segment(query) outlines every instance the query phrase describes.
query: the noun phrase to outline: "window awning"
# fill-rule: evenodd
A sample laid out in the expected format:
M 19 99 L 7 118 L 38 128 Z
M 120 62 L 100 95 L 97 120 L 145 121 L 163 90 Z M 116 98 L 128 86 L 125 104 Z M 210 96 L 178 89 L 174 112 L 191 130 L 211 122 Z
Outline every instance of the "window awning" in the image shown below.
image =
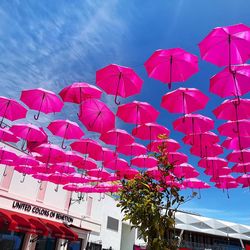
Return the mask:
M 0 209 L 0 227 L 2 230 L 28 233 L 47 236 L 49 235 L 52 237 L 66 239 L 71 240 L 75 240 L 79 237 L 75 232 L 66 226 L 62 223 L 51 221 L 44 219 L 38 218 L 24 214 L 19 213 L 3 209 Z

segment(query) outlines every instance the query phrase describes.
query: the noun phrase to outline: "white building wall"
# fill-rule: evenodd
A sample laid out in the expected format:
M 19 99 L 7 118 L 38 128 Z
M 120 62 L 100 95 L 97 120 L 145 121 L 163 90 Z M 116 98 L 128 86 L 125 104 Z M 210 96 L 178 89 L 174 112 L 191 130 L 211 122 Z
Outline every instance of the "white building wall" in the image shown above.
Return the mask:
M 131 231 L 131 226 L 127 224 L 123 223 L 122 224 L 122 233 L 121 248 L 119 249 L 124 250 L 133 250 L 133 248 L 136 236 L 135 229 L 132 229 Z

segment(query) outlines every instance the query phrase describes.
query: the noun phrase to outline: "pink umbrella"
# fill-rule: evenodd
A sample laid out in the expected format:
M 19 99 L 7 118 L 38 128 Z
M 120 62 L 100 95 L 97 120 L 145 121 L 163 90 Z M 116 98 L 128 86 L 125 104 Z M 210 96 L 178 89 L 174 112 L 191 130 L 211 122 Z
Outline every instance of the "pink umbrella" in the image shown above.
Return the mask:
M 222 183 L 225 182 L 230 182 L 235 181 L 235 179 L 232 175 L 228 175 L 228 174 L 226 175 L 221 175 L 212 177 L 211 179 L 212 183 L 214 181 L 219 183 L 222 182 Z
M 242 119 L 244 120 L 229 121 L 225 123 L 218 127 L 218 130 L 221 135 L 226 136 L 233 138 L 239 136 L 250 136 L 250 120 Z
M 214 122 L 211 118 L 198 114 L 188 114 L 186 115 L 181 117 L 174 121 L 173 124 L 174 129 L 185 134 L 190 134 L 201 133 L 206 132 L 213 129 L 214 127 Z
M 48 179 L 50 174 L 40 173 L 36 173 L 38 174 L 33 174 L 32 177 L 39 180 L 40 181 L 48 181 Z
M 136 124 L 136 128 L 138 124 L 141 124 L 149 122 L 156 122 L 157 116 L 158 118 L 159 113 L 153 106 L 146 102 L 133 101 L 133 102 L 125 104 L 122 105 L 118 107 L 116 115 L 125 122 L 130 123 Z
M 243 174 L 243 175 L 238 177 L 236 180 L 236 182 L 243 185 L 242 187 L 245 188 L 245 187 L 249 187 L 250 185 L 250 175 L 248 174 Z
M 16 166 L 33 166 L 31 167 L 38 166 L 40 164 L 39 161 L 36 160 L 33 156 L 27 155 L 21 155 L 23 156 L 18 156 L 18 157 L 15 162 Z
M 157 159 L 155 157 L 146 155 L 139 155 L 141 156 L 137 156 L 131 159 L 131 165 L 141 168 L 149 168 L 156 167 L 158 163 Z
M 185 177 L 186 178 L 194 178 L 198 176 L 199 176 L 199 172 L 195 170 L 195 168 L 191 165 L 187 163 L 183 163 L 179 165 L 175 165 L 175 166 L 173 170 L 174 175 L 179 178 Z
M 104 163 L 104 167 L 108 169 L 115 170 L 122 170 L 129 169 L 129 166 L 126 160 L 119 158 L 115 158 L 117 159 L 114 159 L 110 161 L 105 161 Z
M 222 146 L 228 149 L 236 150 L 245 149 L 250 147 L 250 136 L 239 136 L 241 137 L 236 137 L 232 138 L 228 137 L 222 144 Z
M 99 179 L 95 177 L 83 176 L 82 174 L 76 173 L 71 173 L 73 174 L 69 174 L 67 177 L 68 182 L 75 183 L 84 183 L 97 182 Z
M 106 93 L 111 95 L 115 95 L 115 103 L 119 105 L 121 103 L 117 101 L 117 96 L 120 96 L 124 98 L 140 93 L 142 87 L 143 81 L 134 71 L 133 69 L 126 67 L 114 64 L 111 64 L 101 69 L 96 72 L 96 84 L 103 89 Z
M 246 119 L 250 118 L 249 109 L 250 111 L 250 99 L 246 99 L 236 98 L 237 99 L 230 100 L 226 100 L 219 106 L 213 111 L 217 119 L 231 120 L 233 121 L 242 119 Z
M 239 164 L 235 164 L 232 168 L 232 172 L 237 173 L 245 173 L 250 172 L 250 163 L 237 163 Z
M 142 154 L 146 154 L 147 150 L 145 146 L 141 144 L 137 143 L 134 143 L 126 145 L 122 145 L 118 147 L 117 148 L 117 152 L 120 153 L 121 153 L 128 156 L 137 156 Z
M 180 147 L 179 143 L 176 141 L 172 139 L 164 139 L 162 140 L 156 140 L 151 142 L 147 147 L 148 150 L 153 152 L 160 153 L 160 151 L 167 152 L 172 152 L 177 151 Z
M 67 139 L 80 139 L 84 134 L 84 133 L 81 129 L 77 123 L 67 120 L 55 120 L 49 124 L 47 128 L 51 131 L 54 135 L 62 137 L 63 139 L 61 146 L 63 149 L 67 149 L 66 148 L 64 145 L 64 140 Z
M 46 134 L 38 127 L 34 125 L 30 124 L 14 124 L 9 130 L 17 136 L 27 141 L 36 141 L 41 142 L 47 138 Z M 24 150 L 24 143 L 22 146 L 22 150 Z
M 76 163 L 81 162 L 83 160 L 83 156 L 78 153 L 77 153 L 73 151 L 67 151 L 65 152 L 66 158 L 66 162 L 71 163 L 73 166 Z
M 27 175 L 32 175 L 37 173 L 35 169 L 33 167 L 29 166 L 16 166 L 15 165 L 14 170 L 22 174 L 23 176 L 22 180 L 20 180 L 20 183 L 23 183 L 25 180 L 26 175 L 29 174 Z
M 160 49 L 155 51 L 148 60 L 144 64 L 149 77 L 153 78 L 160 81 L 164 83 L 168 83 L 171 89 L 171 82 L 183 82 L 185 81 L 194 74 L 198 72 L 198 57 L 192 54 L 191 54 L 180 48 L 174 48 L 166 50 Z
M 109 109 L 107 105 L 99 100 L 95 99 L 89 99 L 81 103 L 79 119 L 88 130 L 94 132 L 103 133 L 115 127 L 115 116 L 111 110 Z
M 33 149 L 38 146 L 44 143 L 48 143 L 48 136 L 42 127 L 39 127 L 40 130 L 44 133 L 46 137 L 41 141 L 27 141 L 27 150 L 31 152 L 32 152 Z
M 238 163 L 245 163 L 250 162 L 250 150 L 248 149 L 245 149 L 241 150 L 235 150 L 232 152 L 226 157 L 228 161 Z
M 183 185 L 189 188 L 195 189 L 199 189 L 210 188 L 210 185 L 196 178 L 188 178 L 183 181 Z
M 223 167 L 219 168 L 206 168 L 204 172 L 205 174 L 210 175 L 214 177 L 217 177 L 223 175 L 227 175 L 231 173 L 231 169 L 227 167 Z
M 110 173 L 103 169 L 92 169 L 94 170 L 89 170 L 87 171 L 87 175 L 92 176 L 90 177 L 104 178 L 108 178 L 110 175 Z
M 238 97 L 243 95 L 249 92 L 250 91 L 250 87 L 248 83 L 250 78 L 250 65 L 244 64 L 246 65 L 235 65 L 231 66 L 231 68 L 228 67 L 223 70 L 217 74 L 213 76 L 210 80 L 210 92 L 211 92 L 223 98 L 225 97 L 232 96 L 239 98 Z
M 167 155 L 168 160 L 170 164 L 175 165 L 179 165 L 183 163 L 186 163 L 188 160 L 187 154 L 186 156 L 184 153 L 176 152 L 169 152 L 165 155 Z
M 52 173 L 56 173 L 56 172 L 60 173 L 69 174 L 75 173 L 75 168 L 73 166 L 62 164 L 58 164 L 50 166 L 50 172 Z
M 156 167 L 148 168 L 146 171 L 146 173 L 153 178 L 157 180 L 161 180 L 159 179 L 163 178 L 163 173 L 159 170 L 158 166 L 154 166 Z
M 163 126 L 156 123 L 144 123 L 146 124 L 142 124 L 132 130 L 132 135 L 135 136 L 140 139 L 145 140 L 155 140 L 159 139 L 159 135 L 162 135 L 169 136 L 170 132 L 167 128 Z
M 198 156 L 202 158 L 207 157 L 214 157 L 219 155 L 223 153 L 223 147 L 217 144 L 207 145 L 206 145 L 200 144 L 202 145 L 193 146 L 190 150 L 191 154 Z
M 55 184 L 57 184 L 56 188 L 54 189 L 57 193 L 59 186 L 60 185 L 64 185 L 68 183 L 67 175 L 68 177 L 68 175 L 61 173 L 53 173 L 55 174 L 50 174 L 48 177 L 48 181 L 53 182 Z
M 10 129 L 4 128 L 0 128 L 0 140 L 2 141 L 9 142 L 13 142 L 15 143 L 19 141 L 20 139 L 14 135 L 11 131 L 8 130 Z
M 227 196 L 229 199 L 228 189 L 231 189 L 236 188 L 240 185 L 235 181 L 234 181 L 226 182 L 226 181 L 224 182 L 216 183 L 215 186 L 220 189 L 224 189 L 222 190 L 226 189 L 227 191 Z
M 115 152 L 110 149 L 103 147 L 102 147 L 101 151 L 93 151 L 89 152 L 89 156 L 98 161 L 106 161 L 115 159 L 117 156 L 116 152 Z
M 184 137 L 183 137 L 182 141 L 186 144 L 192 145 L 196 145 L 197 146 L 202 144 L 202 145 L 206 146 L 214 144 L 219 142 L 219 136 L 214 133 L 210 131 L 207 131 L 207 132 L 191 134 L 189 134 Z
M 88 154 L 90 155 L 96 153 L 94 154 L 100 153 L 102 152 L 102 148 L 100 144 L 96 141 L 89 138 L 85 138 L 74 142 L 70 144 L 72 150 L 74 150 L 83 154 Z
M 25 118 L 27 113 L 27 109 L 26 109 L 20 104 L 15 100 L 1 96 L 0 97 L 0 117 L 2 117 L 0 124 L 1 127 L 4 119 L 4 118 L 9 119 L 7 120 L 14 121 L 20 119 Z
M 101 140 L 107 144 L 111 145 L 115 145 L 117 147 L 121 145 L 123 145 L 130 144 L 134 142 L 134 138 L 126 131 L 121 129 L 113 129 L 101 134 L 100 139 Z
M 202 59 L 212 63 L 220 67 L 223 66 L 235 64 L 241 64 L 247 61 L 250 57 L 250 28 L 243 24 L 237 24 L 232 26 L 220 27 L 214 28 L 205 38 L 203 41 L 199 43 L 199 46 Z
M 22 102 L 24 102 L 30 109 L 39 111 L 38 112 L 38 114 L 34 116 L 34 120 L 38 120 L 41 111 L 42 112 L 46 114 L 51 113 L 60 112 L 64 104 L 61 100 L 54 92 L 46 90 L 42 88 L 36 88 L 38 89 L 24 90 L 23 90 L 20 98 Z
M 100 89 L 93 85 L 89 84 L 85 82 L 76 82 L 68 86 L 61 90 L 61 91 L 59 94 L 64 102 L 70 102 L 74 103 L 79 104 L 86 100 L 87 99 L 95 98 L 96 99 L 100 99 L 102 94 L 102 92 Z
M 50 163 L 54 163 L 65 162 L 67 157 L 66 156 L 65 152 L 62 149 L 56 145 L 47 143 L 44 143 L 33 149 L 33 152 L 40 154 L 40 156 L 36 156 L 37 159 L 47 164 Z
M 138 170 L 131 168 L 128 169 L 123 169 L 116 172 L 118 176 L 120 176 L 122 178 L 129 179 L 127 180 L 133 179 L 141 173 Z
M 207 157 L 202 159 L 198 162 L 198 166 L 202 167 L 203 168 L 220 168 L 225 167 L 229 164 L 228 163 L 225 159 L 216 157 Z
M 167 110 L 172 113 L 182 113 L 184 114 L 191 113 L 198 110 L 203 109 L 204 109 L 209 99 L 208 97 L 199 90 L 195 88 L 179 88 L 175 90 L 164 95 L 162 98 L 161 106 Z
M 92 159 L 88 157 L 84 158 L 83 157 L 82 161 L 75 163 L 74 166 L 75 166 L 79 169 L 86 170 L 96 169 L 97 167 L 97 166 L 96 162 Z

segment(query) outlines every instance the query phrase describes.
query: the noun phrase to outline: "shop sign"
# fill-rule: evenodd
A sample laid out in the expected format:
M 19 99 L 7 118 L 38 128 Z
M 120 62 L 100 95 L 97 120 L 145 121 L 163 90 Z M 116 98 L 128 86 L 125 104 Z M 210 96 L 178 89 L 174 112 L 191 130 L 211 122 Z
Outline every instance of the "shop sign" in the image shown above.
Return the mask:
M 22 202 L 18 201 L 13 201 L 12 208 L 18 210 L 24 211 L 28 213 L 35 214 L 37 214 L 48 218 L 52 218 L 58 220 L 68 223 L 73 223 L 73 217 L 67 215 L 51 210 L 37 206 Z

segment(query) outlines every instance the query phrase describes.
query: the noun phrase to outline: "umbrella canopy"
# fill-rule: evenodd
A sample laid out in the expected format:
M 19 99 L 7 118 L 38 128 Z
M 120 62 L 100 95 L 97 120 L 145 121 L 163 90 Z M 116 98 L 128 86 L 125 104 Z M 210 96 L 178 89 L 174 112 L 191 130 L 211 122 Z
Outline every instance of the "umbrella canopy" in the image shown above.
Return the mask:
M 107 94 L 114 95 L 115 97 L 115 102 L 116 104 L 120 104 L 117 100 L 117 96 L 120 96 L 124 98 L 140 93 L 142 87 L 143 81 L 135 72 L 134 70 L 128 67 L 126 67 L 114 64 L 111 64 L 97 71 L 96 72 L 96 84 L 104 90 Z
M 115 159 L 117 156 L 116 152 L 115 152 L 112 150 L 108 148 L 104 147 L 102 147 L 100 151 L 97 151 L 89 152 L 89 156 L 94 159 L 98 161 L 106 161 Z
M 225 182 L 220 182 L 215 184 L 216 187 L 220 189 L 228 189 L 237 188 L 239 185 L 237 182 L 233 181 L 228 182 L 224 181 Z
M 71 163 L 73 166 L 76 163 L 81 162 L 83 160 L 83 156 L 78 153 L 77 153 L 73 151 L 67 151 L 65 152 L 66 158 L 66 162 Z
M 202 145 L 193 146 L 190 150 L 191 154 L 198 156 L 202 158 L 207 157 L 214 157 L 219 155 L 223 153 L 223 147 L 218 144 L 207 145 L 201 144 Z
M 87 171 L 87 175 L 88 175 L 92 177 L 102 178 L 100 179 L 104 178 L 108 178 L 110 175 L 111 174 L 104 169 L 91 169 L 93 170 L 89 170 Z
M 244 120 L 229 121 L 225 123 L 218 127 L 218 132 L 219 130 L 220 135 L 229 137 L 233 138 L 237 136 L 250 136 L 250 120 L 242 119 Z
M 56 164 L 51 166 L 50 167 L 50 172 L 52 173 L 54 173 L 59 172 L 57 173 L 71 174 L 76 172 L 74 167 L 67 164 L 68 165 L 64 164 Z
M 74 167 L 75 165 L 78 169 L 87 170 L 96 169 L 97 167 L 97 166 L 96 162 L 92 159 L 88 157 L 85 157 L 81 160 L 83 161 L 80 161 L 74 164 Z
M 27 141 L 31 141 L 42 142 L 47 139 L 47 135 L 45 134 L 43 130 L 36 126 L 32 124 L 14 124 L 10 129 L 11 132 L 15 135 Z M 22 149 L 24 149 L 24 145 L 23 144 Z
M 123 171 L 130 168 L 129 167 L 129 166 L 127 161 L 123 159 L 119 158 L 115 158 L 115 159 L 109 161 L 105 161 L 103 165 L 104 165 L 104 167 L 109 169 L 119 171 L 119 170 Z
M 147 147 L 148 150 L 153 152 L 160 153 L 160 151 L 167 152 L 173 152 L 178 150 L 179 148 L 180 150 L 180 146 L 178 142 L 172 139 L 165 139 L 161 140 L 155 140 L 150 143 Z
M 40 156 L 36 156 L 37 159 L 45 163 L 54 163 L 65 162 L 67 157 L 66 156 L 65 152 L 59 147 L 57 145 L 46 143 L 44 143 L 33 149 L 33 152 L 40 154 Z
M 198 166 L 202 167 L 203 168 L 220 168 L 225 167 L 229 164 L 228 163 L 225 159 L 217 157 L 207 157 L 202 159 L 198 162 Z
M 250 74 L 250 65 L 244 64 L 246 65 L 235 65 L 231 66 L 231 68 L 228 67 L 223 70 L 217 74 L 213 76 L 210 80 L 210 92 L 211 92 L 223 98 L 231 96 L 238 97 L 243 95 L 249 92 L 250 90 L 249 82 Z
M 217 119 L 231 120 L 233 121 L 243 119 L 249 119 L 250 117 L 250 111 L 249 113 L 250 107 L 250 99 L 246 99 L 236 98 L 237 99 L 230 100 L 226 100 L 219 106 L 214 110 L 213 111 L 213 112 Z
M 235 150 L 232 152 L 226 157 L 228 161 L 238 163 L 245 163 L 250 162 L 250 150 L 248 149 L 245 149 L 241 150 Z
M 168 83 L 171 89 L 171 82 L 183 82 L 185 81 L 194 74 L 198 72 L 198 57 L 192 54 L 191 54 L 180 48 L 174 48 L 166 50 L 160 49 L 155 51 L 148 60 L 144 64 L 149 77 L 153 78 L 160 81 L 164 83 Z
M 158 163 L 157 159 L 155 157 L 146 155 L 139 155 L 141 156 L 137 156 L 131 159 L 131 165 L 141 168 L 149 168 L 156 167 Z
M 118 147 L 116 151 L 119 153 L 121 153 L 128 156 L 137 156 L 142 154 L 146 154 L 147 150 L 147 149 L 144 145 L 137 143 L 133 143 L 126 145 L 122 145 Z
M 102 152 L 102 148 L 100 144 L 96 141 L 89 138 L 83 138 L 85 139 L 78 140 L 70 144 L 72 150 L 74 150 L 83 154 L 88 154 L 92 157 L 93 154 L 97 154 Z
M 103 133 L 115 127 L 115 116 L 105 103 L 97 99 L 89 99 L 81 103 L 80 108 L 80 112 L 79 119 L 87 129 L 87 130 L 100 133 Z
M 34 167 L 39 165 L 40 164 L 39 161 L 36 160 L 33 156 L 27 155 L 21 155 L 23 156 L 18 156 L 18 157 L 15 162 L 16 165 L 19 166 L 32 166 Z
M 18 158 L 18 157 L 15 153 L 10 150 L 6 148 L 2 148 L 1 146 L 0 151 L 0 159 L 1 163 L 3 164 L 2 161 L 12 161 L 12 162 L 17 160 Z
M 89 84 L 85 82 L 76 82 L 68 86 L 61 90 L 61 91 L 59 94 L 64 102 L 70 102 L 74 103 L 79 104 L 86 100 L 87 99 L 96 98 L 94 99 L 99 99 L 101 98 L 102 92 L 100 89 L 93 85 Z
M 166 155 L 170 164 L 175 165 L 179 165 L 183 163 L 186 163 L 188 160 L 187 154 L 186 156 L 184 153 L 176 152 L 168 152 Z
M 245 173 L 250 172 L 250 163 L 237 163 L 239 164 L 235 164 L 232 168 L 232 172 L 237 173 Z
M 113 129 L 104 133 L 100 136 L 100 140 L 101 140 L 107 144 L 116 146 L 117 147 L 123 145 L 125 145 L 130 144 L 134 142 L 134 138 L 126 131 L 121 129 Z
M 214 133 L 210 131 L 207 131 L 207 132 L 191 134 L 186 135 L 182 140 L 185 144 L 194 145 L 194 146 L 201 145 L 201 144 L 205 146 L 207 145 L 211 145 L 219 142 L 219 136 Z
M 179 88 L 175 90 L 164 95 L 162 98 L 161 106 L 167 110 L 171 113 L 182 113 L 184 114 L 191 113 L 198 110 L 204 109 L 209 99 L 208 97 L 199 90 L 195 88 Z
M 236 182 L 243 185 L 243 187 L 249 187 L 250 185 L 250 175 L 248 174 L 243 174 L 243 175 L 238 177 L 237 179 L 236 177 Z
M 210 188 L 210 185 L 196 178 L 188 178 L 184 180 L 183 183 L 184 186 L 190 188 L 195 189 L 199 189 Z
M 230 168 L 226 167 L 218 168 L 213 167 L 215 168 L 206 168 L 204 172 L 205 174 L 210 175 L 214 177 L 217 177 L 223 175 L 227 175 L 231 173 L 232 172 Z
M 124 178 L 129 180 L 134 178 L 140 174 L 140 172 L 138 170 L 131 168 L 126 169 L 128 168 L 119 170 L 116 172 L 119 177 Z
M 199 176 L 199 172 L 195 170 L 195 168 L 191 165 L 187 163 L 183 163 L 179 165 L 175 165 L 173 171 L 174 175 L 179 178 L 185 177 L 186 178 L 194 178 Z
M 1 127 L 4 119 L 4 118 L 9 119 L 7 120 L 14 121 L 20 119 L 25 118 L 27 113 L 27 109 L 25 108 L 15 100 L 1 96 L 0 97 L 0 117 L 2 117 L 0 124 Z
M 0 128 L 0 140 L 2 141 L 9 142 L 13 142 L 15 143 L 19 141 L 20 139 L 13 134 L 9 129 L 5 128 Z
M 220 27 L 214 28 L 205 38 L 202 42 L 199 43 L 200 52 L 202 59 L 214 64 L 220 67 L 223 66 L 235 64 L 241 64 L 247 61 L 250 57 L 250 28 L 243 24 L 237 24 L 232 26 Z
M 47 114 L 51 113 L 60 112 L 64 104 L 62 101 L 54 92 L 46 90 L 42 88 L 36 88 L 38 89 L 23 90 L 20 97 L 21 101 L 25 103 L 30 109 L 39 111 L 38 112 L 38 114 L 34 116 L 34 117 L 37 121 L 40 115 L 40 112 Z
M 145 123 L 150 122 L 156 122 L 157 116 L 158 118 L 159 113 L 153 106 L 146 102 L 133 101 L 133 102 L 125 104 L 122 105 L 118 107 L 116 115 L 122 120 L 125 122 L 130 123 L 136 124 L 136 125 Z
M 235 150 L 245 149 L 250 147 L 250 136 L 237 136 L 239 137 L 229 138 L 231 137 L 226 138 L 226 139 L 222 144 L 223 147 L 228 149 Z
M 64 145 L 64 140 L 67 139 L 80 139 L 84 134 L 84 133 L 76 122 L 74 122 L 67 120 L 55 120 L 49 124 L 47 128 L 55 135 L 63 138 L 63 140 L 61 146 L 64 150 L 66 148 Z
M 214 122 L 211 118 L 198 114 L 188 114 L 186 115 L 181 117 L 177 119 L 173 122 L 173 125 L 174 129 L 185 134 L 189 134 L 193 133 L 193 134 L 197 133 L 201 133 L 206 132 L 213 129 L 214 127 Z
M 156 123 L 144 123 L 146 124 L 142 124 L 132 130 L 132 135 L 140 139 L 145 140 L 155 140 L 159 139 L 159 135 L 162 135 L 169 136 L 170 132 L 167 128 L 163 126 Z

